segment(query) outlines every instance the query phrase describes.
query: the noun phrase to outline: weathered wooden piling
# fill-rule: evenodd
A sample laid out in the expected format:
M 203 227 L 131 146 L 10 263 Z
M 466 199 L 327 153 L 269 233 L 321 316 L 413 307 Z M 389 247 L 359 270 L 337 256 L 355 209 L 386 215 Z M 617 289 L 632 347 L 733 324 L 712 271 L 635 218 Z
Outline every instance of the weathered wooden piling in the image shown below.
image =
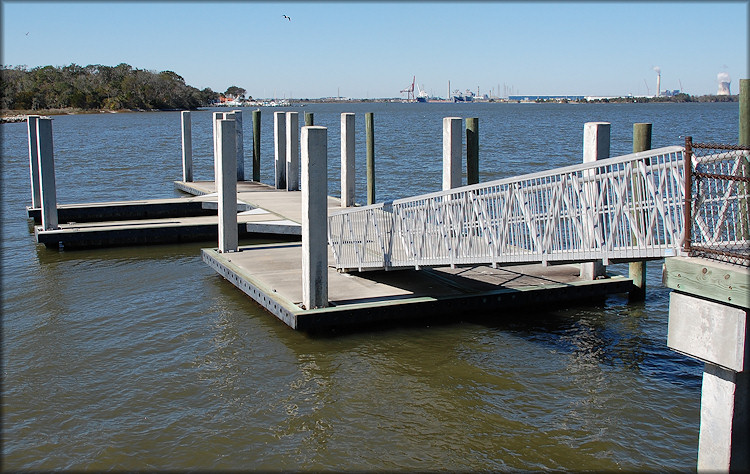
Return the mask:
M 604 122 L 589 122 L 584 125 L 583 148 L 583 162 L 586 163 L 594 162 L 600 159 L 609 158 L 610 148 L 610 123 Z M 601 261 L 581 264 L 581 278 L 592 280 L 605 275 L 605 268 Z M 592 242 L 596 239 L 597 228 L 601 227 L 600 221 L 592 221 L 586 222 L 585 218 L 586 226 L 585 232 L 589 241 Z M 591 189 L 589 193 L 589 203 L 593 202 L 598 193 L 596 189 Z M 588 172 L 593 175 L 597 172 L 593 170 Z M 592 183 L 595 187 L 597 183 Z
M 300 165 L 299 142 L 299 116 L 298 112 L 286 112 L 286 187 L 287 191 L 300 191 Z
M 52 230 L 58 228 L 58 218 L 56 196 L 56 187 L 53 148 L 52 119 L 39 117 L 36 122 L 37 149 L 38 155 L 39 180 L 41 209 L 41 222 L 43 230 Z
M 32 202 L 32 207 L 38 209 L 41 205 L 39 169 L 37 127 L 38 115 L 29 115 L 27 118 L 28 142 L 30 175 Z
M 327 236 L 327 131 L 325 127 L 307 126 L 302 129 L 302 264 L 303 304 L 305 309 L 328 307 L 328 259 Z
M 183 172 L 182 177 L 184 182 L 192 182 L 193 180 L 192 140 L 191 125 L 191 115 L 190 111 L 181 111 L 181 128 L 182 164 Z
M 311 112 L 305 112 L 304 117 L 305 126 L 314 126 L 314 114 Z
M 370 205 L 375 203 L 375 185 L 374 136 L 374 118 L 373 113 L 369 112 L 365 114 L 366 142 L 366 169 L 367 191 L 367 204 Z
M 739 110 L 739 145 L 746 146 L 750 146 L 750 79 L 740 79 Z M 750 204 L 747 197 L 742 197 L 739 202 L 740 210 L 740 237 L 745 240 L 750 239 Z M 746 182 L 738 182 L 738 195 L 747 196 L 750 187 L 750 183 Z M 750 176 L 750 161 L 746 158 L 743 164 L 744 169 L 743 174 L 745 177 Z
M 645 299 L 646 285 L 646 262 L 629 262 L 629 277 L 633 282 L 633 288 L 629 293 L 629 299 L 635 301 Z M 651 150 L 652 130 L 652 123 L 635 123 L 633 127 L 633 153 Z M 645 184 L 636 171 L 633 176 L 633 195 L 637 202 L 645 200 Z M 634 218 L 642 232 L 646 228 L 645 216 L 642 211 L 636 209 Z M 634 239 L 633 244 L 637 243 Z
M 230 119 L 222 119 L 217 122 L 217 156 L 216 169 L 218 170 L 216 182 L 216 187 L 218 195 L 218 247 L 220 252 L 232 252 L 238 249 L 237 204 L 237 183 L 236 174 L 237 164 L 236 129 L 237 121 Z
M 278 189 L 286 189 L 286 116 L 285 112 L 274 112 L 274 132 L 275 174 L 275 187 Z
M 235 110 L 225 115 L 225 118 L 230 119 L 234 119 L 236 123 L 235 125 L 236 135 L 236 156 L 237 168 L 236 177 L 238 181 L 245 181 L 244 172 L 244 140 L 243 131 L 242 110 Z
M 443 190 L 452 189 L 461 186 L 461 163 L 462 165 L 461 133 L 462 119 L 458 117 L 444 117 L 443 122 Z
M 253 132 L 253 151 L 252 160 L 253 158 L 252 177 L 252 181 L 260 182 L 260 175 L 261 167 L 260 154 L 261 132 L 261 113 L 260 109 L 257 109 L 252 112 Z
M 341 113 L 341 136 L 340 140 L 341 152 L 341 207 L 353 207 L 355 203 L 355 113 Z
M 467 185 L 475 184 L 479 183 L 479 118 L 466 118 L 466 140 L 467 162 Z

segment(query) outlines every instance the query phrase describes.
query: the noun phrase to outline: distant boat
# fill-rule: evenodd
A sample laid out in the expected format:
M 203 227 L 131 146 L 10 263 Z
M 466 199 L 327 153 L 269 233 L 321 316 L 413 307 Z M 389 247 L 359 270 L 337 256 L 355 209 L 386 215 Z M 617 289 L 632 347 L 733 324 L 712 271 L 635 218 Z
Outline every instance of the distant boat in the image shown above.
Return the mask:
M 418 92 L 418 96 L 416 97 L 416 101 L 424 103 L 428 102 L 428 96 L 427 92 L 420 88 L 418 84 L 417 83 Z

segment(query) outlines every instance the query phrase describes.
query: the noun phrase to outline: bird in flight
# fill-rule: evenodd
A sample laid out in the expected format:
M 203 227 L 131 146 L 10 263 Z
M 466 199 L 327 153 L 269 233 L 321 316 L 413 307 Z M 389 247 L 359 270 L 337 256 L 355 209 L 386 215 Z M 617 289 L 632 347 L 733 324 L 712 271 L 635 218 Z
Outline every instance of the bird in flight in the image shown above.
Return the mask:
M 30 32 L 28 32 L 27 31 L 26 36 L 28 36 Z
M 291 18 L 288 16 L 284 14 L 283 17 L 287 19 L 289 21 L 291 21 Z

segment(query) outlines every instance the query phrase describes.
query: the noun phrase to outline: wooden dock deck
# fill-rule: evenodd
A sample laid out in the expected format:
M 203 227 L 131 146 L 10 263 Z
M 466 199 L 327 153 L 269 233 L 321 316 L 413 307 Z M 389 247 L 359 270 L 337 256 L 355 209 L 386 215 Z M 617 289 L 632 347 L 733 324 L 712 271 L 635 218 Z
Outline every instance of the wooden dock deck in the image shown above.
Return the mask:
M 194 183 L 175 182 L 176 187 L 194 196 L 180 198 L 58 205 L 59 229 L 44 230 L 38 226 L 34 227 L 37 241 L 51 248 L 79 249 L 96 247 L 186 242 L 216 242 L 218 234 L 217 200 L 213 180 Z M 301 193 L 282 190 L 261 183 L 245 181 L 238 183 L 238 234 L 240 238 L 260 237 L 284 240 L 299 240 L 301 232 Z M 28 216 L 36 221 L 40 218 L 40 209 L 28 208 Z M 328 207 L 338 208 L 341 202 L 336 198 L 329 198 Z
M 310 331 L 323 328 L 365 324 L 381 321 L 453 314 L 457 317 L 468 312 L 506 311 L 531 306 L 544 306 L 594 298 L 614 293 L 623 293 L 631 290 L 632 280 L 618 276 L 595 280 L 584 280 L 579 277 L 580 267 L 576 265 L 549 266 L 535 265 L 518 266 L 494 269 L 489 266 L 390 271 L 374 271 L 355 274 L 337 272 L 330 254 L 328 269 L 328 292 L 329 307 L 309 310 L 302 308 L 301 243 L 287 243 L 249 246 L 241 246 L 237 252 L 220 253 L 217 249 L 202 249 L 202 259 L 222 276 L 282 321 L 294 329 Z

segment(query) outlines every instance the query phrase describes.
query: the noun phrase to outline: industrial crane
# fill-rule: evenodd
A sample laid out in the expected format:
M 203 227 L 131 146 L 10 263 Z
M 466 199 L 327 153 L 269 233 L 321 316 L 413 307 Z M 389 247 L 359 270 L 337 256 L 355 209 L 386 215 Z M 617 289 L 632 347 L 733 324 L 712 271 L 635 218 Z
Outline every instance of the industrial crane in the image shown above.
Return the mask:
M 400 91 L 402 93 L 406 92 L 407 94 L 407 101 L 410 100 L 415 100 L 414 95 L 415 79 L 415 75 L 411 84 L 410 87 Z

